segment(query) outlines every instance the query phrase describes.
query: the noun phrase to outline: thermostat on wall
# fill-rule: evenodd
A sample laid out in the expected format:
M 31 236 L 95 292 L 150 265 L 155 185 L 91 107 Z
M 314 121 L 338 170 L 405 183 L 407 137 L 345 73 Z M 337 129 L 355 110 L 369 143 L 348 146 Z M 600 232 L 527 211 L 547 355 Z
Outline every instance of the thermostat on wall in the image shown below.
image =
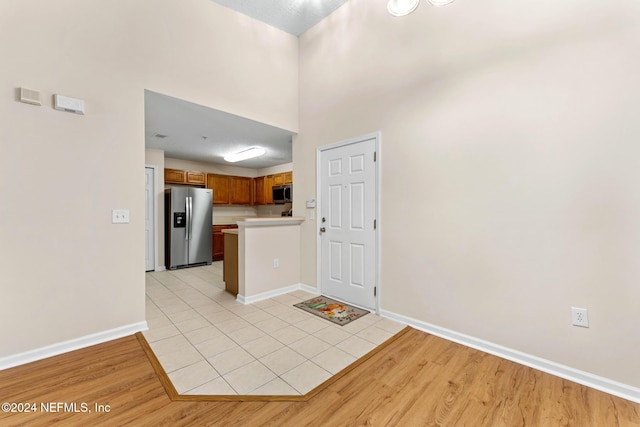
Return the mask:
M 306 208 L 314 208 L 316 207 L 316 203 L 315 199 L 311 199 L 306 201 Z
M 57 110 L 79 114 L 84 114 L 84 101 L 80 99 L 73 98 L 55 94 L 54 97 L 54 108 Z

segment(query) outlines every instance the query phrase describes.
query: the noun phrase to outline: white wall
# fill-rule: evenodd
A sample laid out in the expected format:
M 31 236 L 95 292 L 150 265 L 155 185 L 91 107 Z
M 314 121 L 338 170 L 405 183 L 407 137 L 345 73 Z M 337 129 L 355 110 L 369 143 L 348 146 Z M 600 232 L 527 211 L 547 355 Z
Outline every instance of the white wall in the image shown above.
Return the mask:
M 7 326 L 0 331 L 0 359 L 144 321 L 144 89 L 148 89 L 297 132 L 297 77 L 298 39 L 206 0 L 113 0 L 108 2 L 93 0 L 0 0 L 0 142 L 0 192 L 4 196 L 0 206 L 2 277 L 0 284 L 0 324 Z M 85 99 L 86 115 L 82 116 L 52 110 L 50 97 L 56 93 Z M 43 107 L 16 102 L 15 89 L 22 86 L 42 92 Z M 111 225 L 111 210 L 115 208 L 130 208 L 131 224 Z
M 300 132 L 293 140 L 297 215 L 303 214 L 304 199 L 315 198 L 316 147 L 381 130 L 381 309 L 429 323 L 639 388 L 640 384 L 640 262 L 640 167 L 640 119 L 640 3 L 626 0 L 459 1 L 444 7 L 430 7 L 424 1 L 413 15 L 397 19 L 386 13 L 386 0 L 352 0 L 300 38 Z M 308 221 L 302 225 L 302 283 L 316 284 L 316 225 Z M 570 326 L 570 306 L 588 307 L 591 325 L 589 329 Z
M 275 291 L 288 286 L 300 284 L 300 225 L 264 226 L 246 226 L 240 222 L 239 233 L 239 292 L 243 297 L 248 298 L 269 292 Z M 274 259 L 278 259 L 279 267 L 274 268 Z

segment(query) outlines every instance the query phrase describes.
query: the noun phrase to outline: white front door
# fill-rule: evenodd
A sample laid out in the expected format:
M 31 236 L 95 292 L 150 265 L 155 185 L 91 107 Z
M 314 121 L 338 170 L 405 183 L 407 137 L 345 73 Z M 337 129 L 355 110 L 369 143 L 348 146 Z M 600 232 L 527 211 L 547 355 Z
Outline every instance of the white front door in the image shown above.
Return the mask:
M 322 294 L 369 309 L 376 309 L 377 263 L 377 234 L 376 230 L 377 194 L 377 171 L 375 159 L 377 143 L 377 136 L 369 136 L 320 149 L 319 181 L 320 191 L 319 221 L 320 233 L 320 277 Z
M 146 271 L 150 271 L 155 270 L 155 220 L 154 197 L 155 188 L 154 183 L 154 169 L 149 167 L 145 167 L 145 267 Z

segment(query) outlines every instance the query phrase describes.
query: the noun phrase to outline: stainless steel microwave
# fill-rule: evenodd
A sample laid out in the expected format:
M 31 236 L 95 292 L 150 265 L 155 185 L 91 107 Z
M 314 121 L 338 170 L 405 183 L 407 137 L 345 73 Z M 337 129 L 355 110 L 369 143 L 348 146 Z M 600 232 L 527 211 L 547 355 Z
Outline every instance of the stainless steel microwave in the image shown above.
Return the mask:
M 274 204 L 279 204 L 292 203 L 292 185 L 288 184 L 286 185 L 272 186 L 272 199 Z

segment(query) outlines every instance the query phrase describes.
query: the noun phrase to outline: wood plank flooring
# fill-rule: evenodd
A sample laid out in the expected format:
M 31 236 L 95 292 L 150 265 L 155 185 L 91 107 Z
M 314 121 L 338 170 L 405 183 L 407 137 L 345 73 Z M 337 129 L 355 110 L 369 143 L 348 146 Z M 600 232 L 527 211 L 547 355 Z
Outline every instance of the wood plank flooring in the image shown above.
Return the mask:
M 224 426 L 589 426 L 640 426 L 640 405 L 412 329 L 365 361 L 306 401 L 300 402 L 210 402 L 171 401 L 135 335 L 0 372 L 0 402 L 37 403 L 37 413 L 0 413 L 0 426 L 90 425 L 183 426 L 201 425 Z M 76 403 L 78 411 L 86 404 L 87 412 L 44 412 L 40 405 L 58 408 L 51 402 Z M 94 404 L 109 405 L 109 412 L 96 412 Z

